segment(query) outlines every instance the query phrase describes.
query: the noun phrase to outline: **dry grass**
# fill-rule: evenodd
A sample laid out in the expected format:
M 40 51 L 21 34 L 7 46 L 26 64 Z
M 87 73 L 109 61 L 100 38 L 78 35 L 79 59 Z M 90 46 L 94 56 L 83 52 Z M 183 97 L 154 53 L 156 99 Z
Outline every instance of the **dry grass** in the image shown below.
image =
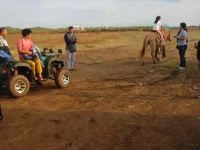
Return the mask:
M 7 150 L 63 150 L 108 150 L 112 149 L 119 150 L 144 150 L 148 149 L 177 150 L 195 150 L 200 149 L 199 140 L 200 142 L 200 123 L 199 119 L 200 115 L 200 101 L 194 97 L 200 91 L 199 84 L 199 73 L 196 60 L 196 51 L 193 47 L 194 42 L 200 39 L 200 30 L 190 30 L 189 35 L 190 42 L 187 53 L 188 69 L 184 72 L 179 72 L 177 68 L 179 60 L 177 51 L 175 47 L 175 40 L 167 44 L 167 57 L 161 64 L 153 65 L 149 51 L 147 51 L 146 59 L 147 65 L 142 68 L 139 56 L 144 37 L 148 33 L 139 31 L 125 32 L 81 33 L 77 34 L 79 40 L 77 58 L 76 71 L 72 73 L 73 81 L 69 88 L 62 90 L 56 88 L 52 81 L 43 87 L 33 86 L 29 94 L 25 97 L 14 101 L 8 96 L 2 93 L 0 99 L 3 100 L 3 109 L 5 113 L 5 117 L 4 121 L 0 123 L 0 148 Z M 33 34 L 33 41 L 40 47 L 64 48 L 63 34 L 49 34 L 45 33 L 41 34 Z M 20 36 L 16 34 L 12 34 L 7 38 L 16 57 L 15 43 Z M 177 31 L 172 31 L 173 36 Z

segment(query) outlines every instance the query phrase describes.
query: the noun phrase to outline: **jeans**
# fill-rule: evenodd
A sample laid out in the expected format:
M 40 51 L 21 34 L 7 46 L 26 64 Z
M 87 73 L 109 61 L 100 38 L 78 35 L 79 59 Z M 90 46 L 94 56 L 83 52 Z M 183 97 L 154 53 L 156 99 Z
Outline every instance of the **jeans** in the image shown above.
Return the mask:
M 185 68 L 186 67 L 186 63 L 185 54 L 187 49 L 187 45 L 182 45 L 184 46 L 177 46 L 178 51 L 179 49 L 180 61 L 180 67 L 184 67 Z
M 73 52 L 69 52 L 68 50 L 68 54 L 67 63 L 68 69 L 74 69 L 75 59 L 75 53 Z

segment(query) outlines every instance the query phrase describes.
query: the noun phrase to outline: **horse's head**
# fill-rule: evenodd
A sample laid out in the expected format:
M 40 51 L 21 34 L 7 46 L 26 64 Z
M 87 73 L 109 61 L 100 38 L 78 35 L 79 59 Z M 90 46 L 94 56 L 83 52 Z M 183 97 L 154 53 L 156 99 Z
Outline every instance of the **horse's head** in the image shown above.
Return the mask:
M 171 42 L 171 36 L 170 32 L 166 30 L 162 30 L 162 31 L 165 41 L 167 41 Z

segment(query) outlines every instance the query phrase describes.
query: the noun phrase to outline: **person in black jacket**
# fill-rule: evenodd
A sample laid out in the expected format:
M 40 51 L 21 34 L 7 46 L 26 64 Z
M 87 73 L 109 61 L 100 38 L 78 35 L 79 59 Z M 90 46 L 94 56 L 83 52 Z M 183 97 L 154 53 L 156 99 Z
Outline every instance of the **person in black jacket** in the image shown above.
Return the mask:
M 198 43 L 195 43 L 195 47 L 197 50 L 197 57 L 199 69 L 200 69 L 200 39 Z
M 74 33 L 74 27 L 70 26 L 68 32 L 65 34 L 64 39 L 66 44 L 66 48 L 68 55 L 67 61 L 67 65 L 68 69 L 73 71 L 74 70 L 75 58 L 75 54 L 77 49 L 76 44 L 77 46 L 77 39 L 75 34 Z
M 1 104 L 0 106 L 0 121 L 3 120 L 3 114 L 1 108 Z

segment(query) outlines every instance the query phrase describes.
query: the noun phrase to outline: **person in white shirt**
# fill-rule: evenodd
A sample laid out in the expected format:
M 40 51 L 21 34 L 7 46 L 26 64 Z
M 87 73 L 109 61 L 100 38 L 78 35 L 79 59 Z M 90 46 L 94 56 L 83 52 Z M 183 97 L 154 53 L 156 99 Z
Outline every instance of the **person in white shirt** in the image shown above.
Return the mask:
M 0 29 L 0 50 L 2 50 L 8 54 L 11 55 L 8 43 L 6 39 L 7 33 L 8 35 L 6 28 L 2 27 Z
M 157 32 L 160 36 L 162 41 L 163 46 L 164 44 L 164 37 L 161 31 L 162 29 L 162 27 L 161 16 L 157 16 L 155 22 L 154 21 L 153 31 Z
M 9 61 L 13 61 L 14 59 L 12 56 L 12 55 L 9 48 L 7 40 L 6 41 L 7 32 L 6 28 L 2 27 L 0 29 L 0 64 L 2 64 L 4 62 Z

